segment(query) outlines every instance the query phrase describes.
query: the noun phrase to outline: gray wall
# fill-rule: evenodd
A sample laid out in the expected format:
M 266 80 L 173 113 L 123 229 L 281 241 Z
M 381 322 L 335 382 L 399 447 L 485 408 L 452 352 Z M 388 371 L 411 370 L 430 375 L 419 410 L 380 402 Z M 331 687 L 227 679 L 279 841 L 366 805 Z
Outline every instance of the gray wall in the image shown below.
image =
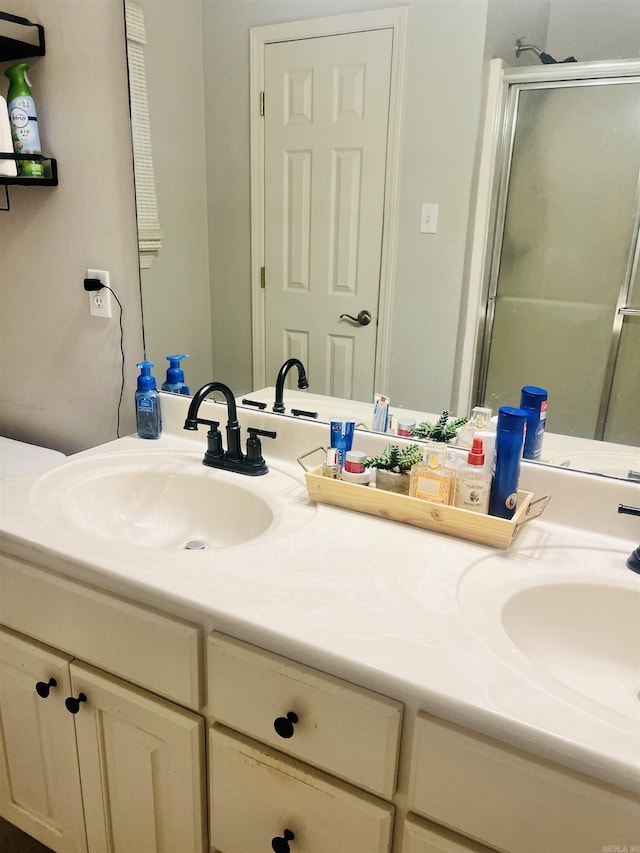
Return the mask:
M 164 236 L 163 246 L 149 269 L 141 271 L 147 357 L 155 362 L 157 379 L 164 379 L 168 353 L 187 353 L 190 358 L 182 363 L 192 391 L 213 378 L 208 242 L 206 165 L 205 148 L 202 13 L 200 0 L 165 1 L 145 0 L 140 3 L 144 11 L 147 42 L 145 54 L 149 108 L 159 219 Z
M 30 61 L 30 76 L 38 112 L 43 150 L 58 159 L 60 185 L 56 188 L 10 187 L 11 211 L 0 213 L 0 434 L 72 452 L 115 438 L 121 364 L 117 305 L 111 321 L 91 317 L 82 282 L 88 267 L 110 270 L 112 286 L 123 304 L 127 378 L 122 409 L 122 430 L 129 433 L 135 428 L 133 402 L 135 363 L 142 355 L 141 319 L 129 121 L 121 0 L 3 0 L 2 9 L 44 24 L 48 53 Z M 5 95 L 9 84 L 2 74 L 2 90 Z

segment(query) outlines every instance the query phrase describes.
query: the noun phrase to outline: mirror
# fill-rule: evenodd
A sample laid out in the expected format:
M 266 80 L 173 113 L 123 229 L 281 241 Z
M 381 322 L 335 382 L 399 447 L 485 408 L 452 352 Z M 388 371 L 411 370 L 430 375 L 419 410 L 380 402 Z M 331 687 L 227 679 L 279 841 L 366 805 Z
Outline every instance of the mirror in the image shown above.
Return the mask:
M 403 3 L 370 1 L 366 8 L 408 6 L 403 122 L 398 190 L 397 229 L 386 387 L 380 388 L 396 406 L 430 413 L 457 409 L 461 375 L 469 370 L 469 354 L 464 345 L 468 281 L 488 59 L 498 56 L 511 66 L 536 61 L 532 54 L 515 58 L 515 39 L 521 36 L 556 56 L 574 55 L 586 61 L 637 57 L 638 9 L 632 2 L 545 0 L 516 3 L 499 0 L 413 0 Z M 163 377 L 166 354 L 188 351 L 190 358 L 183 366 L 193 390 L 216 375 L 243 397 L 253 390 L 251 339 L 251 285 L 249 101 L 249 28 L 290 21 L 363 11 L 361 0 L 137 0 L 145 13 L 145 55 L 150 125 L 162 246 L 155 260 L 141 273 L 147 355 L 156 362 L 156 376 Z M 439 204 L 438 233 L 420 234 L 420 214 L 424 202 Z M 263 384 L 273 386 L 276 378 L 268 376 Z

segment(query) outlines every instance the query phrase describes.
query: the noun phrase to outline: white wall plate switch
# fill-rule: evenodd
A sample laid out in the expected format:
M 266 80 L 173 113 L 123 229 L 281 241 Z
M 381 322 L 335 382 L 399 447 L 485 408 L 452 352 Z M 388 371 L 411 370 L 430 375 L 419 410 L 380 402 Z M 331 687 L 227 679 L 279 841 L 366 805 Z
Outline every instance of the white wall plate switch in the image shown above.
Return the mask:
M 423 203 L 421 211 L 420 226 L 420 233 L 429 233 L 433 234 L 437 233 L 439 206 L 437 203 Z

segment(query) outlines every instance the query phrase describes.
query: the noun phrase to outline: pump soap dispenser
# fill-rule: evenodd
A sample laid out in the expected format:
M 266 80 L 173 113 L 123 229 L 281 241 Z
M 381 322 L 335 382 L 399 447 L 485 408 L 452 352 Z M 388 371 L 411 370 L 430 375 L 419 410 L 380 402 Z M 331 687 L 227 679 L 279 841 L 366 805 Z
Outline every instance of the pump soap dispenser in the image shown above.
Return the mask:
M 184 359 L 189 357 L 185 354 L 178 355 L 169 355 L 166 357 L 170 365 L 167 370 L 166 381 L 161 385 L 161 390 L 168 392 L 177 394 L 190 395 L 190 390 L 185 381 L 184 372 L 179 363 Z
M 151 374 L 151 368 L 155 365 L 148 361 L 143 361 L 136 364 L 142 370 L 137 379 L 137 390 L 135 394 L 135 400 L 137 433 L 139 437 L 147 439 L 159 439 L 162 429 L 160 400 L 156 385 L 156 380 Z

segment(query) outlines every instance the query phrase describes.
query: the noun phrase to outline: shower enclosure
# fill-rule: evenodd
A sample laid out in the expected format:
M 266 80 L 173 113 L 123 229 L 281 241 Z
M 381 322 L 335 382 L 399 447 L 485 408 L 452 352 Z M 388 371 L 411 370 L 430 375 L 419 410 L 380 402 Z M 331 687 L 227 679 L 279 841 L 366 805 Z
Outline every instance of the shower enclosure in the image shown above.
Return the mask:
M 633 445 L 640 445 L 640 299 L 638 230 L 640 219 L 640 63 L 632 62 L 586 63 L 506 71 L 499 120 L 500 131 L 495 172 L 490 257 L 485 285 L 487 297 L 480 338 L 481 348 L 476 401 L 497 410 L 499 405 L 518 405 L 522 385 L 531 384 L 548 388 L 550 414 L 548 427 L 552 432 Z

